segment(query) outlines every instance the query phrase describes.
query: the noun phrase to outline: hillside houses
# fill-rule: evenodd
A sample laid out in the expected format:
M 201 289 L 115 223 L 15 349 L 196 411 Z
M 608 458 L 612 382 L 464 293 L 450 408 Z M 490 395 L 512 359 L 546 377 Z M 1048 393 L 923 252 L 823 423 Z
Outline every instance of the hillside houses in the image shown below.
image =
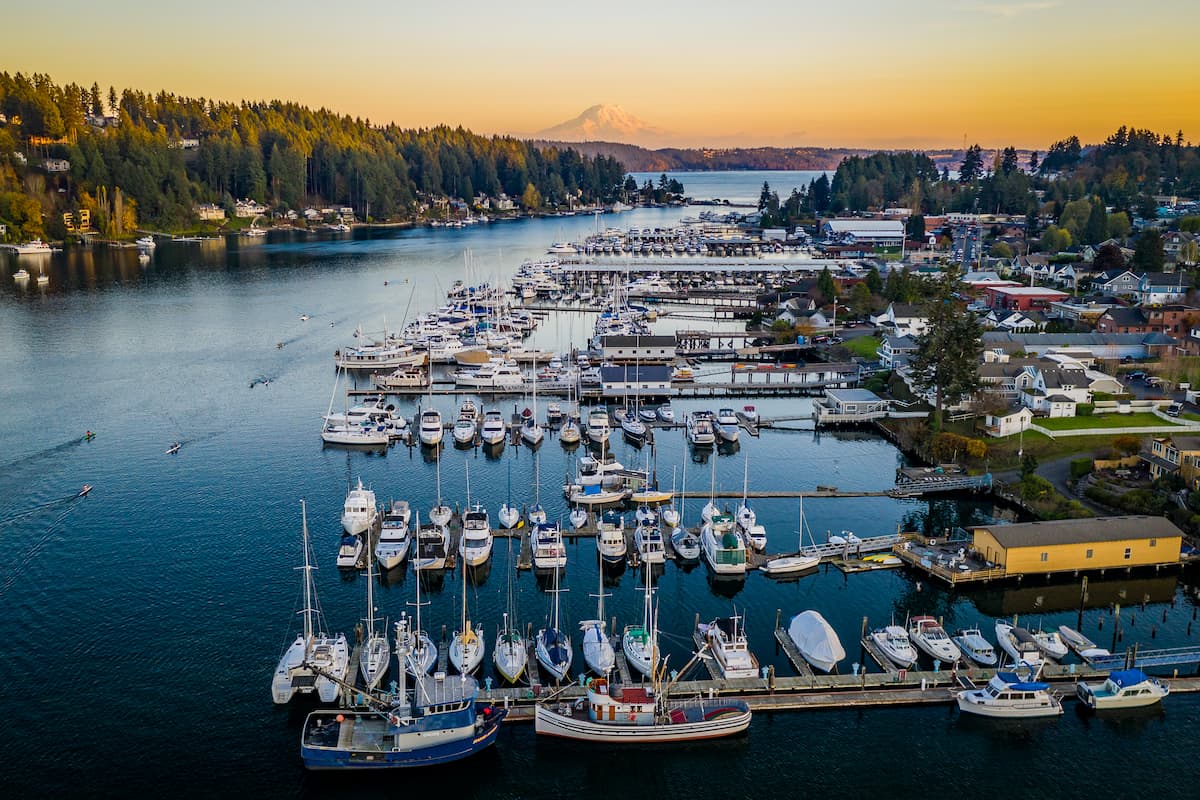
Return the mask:
M 928 320 L 923 309 L 919 305 L 891 302 L 883 313 L 870 318 L 871 322 L 877 327 L 900 336 L 918 336 L 924 333 L 928 324 Z

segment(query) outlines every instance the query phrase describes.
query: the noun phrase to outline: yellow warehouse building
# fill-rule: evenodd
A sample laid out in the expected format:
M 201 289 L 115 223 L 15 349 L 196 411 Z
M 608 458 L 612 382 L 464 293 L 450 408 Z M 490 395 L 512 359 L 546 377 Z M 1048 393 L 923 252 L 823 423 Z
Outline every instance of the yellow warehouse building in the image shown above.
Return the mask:
M 1116 516 L 971 527 L 974 549 L 981 557 L 1001 568 L 1009 575 L 1157 566 L 1180 563 L 1182 531 L 1167 518 L 1153 516 Z

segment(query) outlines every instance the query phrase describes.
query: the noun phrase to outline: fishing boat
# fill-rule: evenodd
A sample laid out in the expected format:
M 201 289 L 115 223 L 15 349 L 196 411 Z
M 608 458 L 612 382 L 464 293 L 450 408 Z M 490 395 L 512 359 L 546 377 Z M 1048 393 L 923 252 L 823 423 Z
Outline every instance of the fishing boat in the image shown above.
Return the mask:
M 814 667 L 824 672 L 833 671 L 846 654 L 837 634 L 821 614 L 814 610 L 806 610 L 795 616 L 789 621 L 788 634 L 789 638 L 805 660 Z
M 627 544 L 623 524 L 623 518 L 612 516 L 606 513 L 597 522 L 597 533 L 596 540 L 600 557 L 604 563 L 613 564 L 618 564 L 624 561 L 627 553 Z
M 356 569 L 364 551 L 363 539 L 359 536 L 347 534 L 342 534 L 336 559 L 336 566 L 341 569 Z
M 463 516 L 463 526 L 460 544 L 460 553 L 466 565 L 470 567 L 476 567 L 486 563 L 492 554 L 494 539 L 490 526 L 488 513 L 477 503 L 474 508 L 466 512 Z
M 869 637 L 883 655 L 900 669 L 908 669 L 913 667 L 917 660 L 917 653 L 909 639 L 904 627 L 895 624 L 891 624 L 870 632 Z
M 916 616 L 909 619 L 908 632 L 908 637 L 915 646 L 937 661 L 952 664 L 962 659 L 962 653 L 937 620 L 930 616 Z
M 740 431 L 739 421 L 734 410 L 729 408 L 722 408 L 717 411 L 715 430 L 722 441 L 731 443 L 737 441 L 739 437 Z
M 1050 691 L 1048 683 L 1025 681 L 1013 672 L 997 672 L 984 688 L 967 689 L 956 692 L 955 697 L 961 711 L 976 715 L 995 718 L 1022 719 L 1056 716 L 1063 714 L 1062 702 Z
M 441 413 L 435 409 L 427 409 L 421 412 L 418 433 L 421 444 L 431 447 L 438 445 L 443 440 L 444 430 Z
M 374 491 L 365 489 L 359 477 L 356 486 L 348 492 L 344 505 L 341 521 L 344 531 L 353 537 L 366 532 L 375 524 L 377 518 L 377 511 Z
M 505 442 L 507 431 L 507 426 L 501 413 L 496 410 L 488 410 L 485 414 L 480 434 L 483 444 L 490 446 L 501 445 Z
M 375 607 L 373 599 L 374 579 L 372 568 L 372 558 L 367 558 L 367 614 L 364 620 L 366 624 L 364 632 L 363 643 L 359 653 L 359 669 L 368 690 L 377 687 L 389 669 L 391 654 L 391 650 L 386 635 L 376 631 Z
M 384 514 L 380 534 L 374 552 L 375 557 L 383 569 L 391 569 L 402 563 L 407 556 L 411 547 L 410 524 L 412 520 L 412 512 L 407 501 L 393 500 Z
M 449 660 L 458 672 L 464 675 L 474 672 L 481 663 L 486 649 L 482 630 L 474 629 L 467 613 L 467 568 L 461 569 L 462 577 L 461 612 L 461 627 L 452 637 L 449 648 Z
M 538 663 L 558 682 L 566 678 L 569 672 L 573 656 L 570 637 L 560 627 L 560 606 L 559 597 L 563 590 L 559 588 L 559 578 L 560 571 L 556 569 L 554 573 L 553 588 L 551 592 L 553 596 L 552 612 L 549 623 L 546 627 L 539 630 L 536 636 L 535 652 Z
M 720 668 L 724 679 L 759 677 L 759 663 L 749 648 L 744 626 L 744 618 L 737 615 L 726 617 L 720 617 L 707 624 L 701 623 L 698 627 L 698 632 L 702 639 L 708 643 L 709 649 Z
M 641 523 L 635 528 L 634 539 L 639 559 L 648 564 L 658 564 L 665 563 L 665 546 L 661 530 L 657 525 Z
M 417 544 L 417 550 L 413 562 L 413 567 L 415 571 L 444 569 L 450 546 L 450 534 L 446 526 L 431 522 L 423 525 L 418 525 Z
M 564 704 L 553 710 L 542 703 L 535 707 L 535 730 L 537 734 L 601 743 L 664 743 L 723 737 L 742 732 L 749 726 L 752 714 L 745 701 L 716 698 L 701 698 L 681 700 L 668 700 L 670 684 L 660 692 L 651 687 L 610 687 L 605 679 L 594 679 L 587 684 L 585 698 L 575 705 Z
M 597 613 L 596 618 L 580 621 L 579 626 L 582 633 L 582 647 L 585 663 L 597 675 L 606 678 L 615 666 L 615 653 L 607 632 L 604 609 L 603 568 L 598 571 Z
M 998 661 L 996 651 L 978 628 L 967 628 L 957 632 L 952 639 L 966 657 L 976 663 L 986 667 L 995 667 Z
M 349 645 L 344 634 L 331 635 L 324 632 L 324 617 L 319 606 L 312 574 L 315 568 L 312 564 L 305 505 L 302 500 L 303 582 L 303 608 L 300 612 L 303 622 L 302 631 L 283 653 L 272 678 L 271 690 L 274 704 L 287 704 L 297 693 L 308 694 L 316 692 L 323 702 L 335 702 L 341 694 L 341 686 L 327 676 L 345 678 L 349 669 Z
M 1076 684 L 1076 694 L 1080 701 L 1093 710 L 1103 710 L 1146 707 L 1161 702 L 1169 693 L 1169 686 L 1166 682 L 1147 676 L 1141 669 L 1128 669 L 1111 672 L 1103 683 L 1080 682 Z
M 644 596 L 643 615 L 641 623 L 626 626 L 622 636 L 622 648 L 629 666 L 647 677 L 652 677 L 658 662 L 657 622 L 653 600 L 653 574 L 648 563 L 644 571 Z
M 1044 664 L 1044 658 L 1040 649 L 1028 630 L 1010 624 L 1004 620 L 996 620 L 994 628 L 999 647 L 1013 660 L 1013 664 L 1018 667 L 1027 666 L 1033 669 L 1036 674 Z
M 311 712 L 305 719 L 301 739 L 301 755 L 305 768 L 312 770 L 365 770 L 430 766 L 459 761 L 494 745 L 507 710 L 477 703 L 478 685 L 474 678 L 419 675 L 409 693 L 406 677 L 402 671 L 396 696 L 383 699 L 368 692 L 363 695 L 369 706 L 367 710 L 321 710 Z

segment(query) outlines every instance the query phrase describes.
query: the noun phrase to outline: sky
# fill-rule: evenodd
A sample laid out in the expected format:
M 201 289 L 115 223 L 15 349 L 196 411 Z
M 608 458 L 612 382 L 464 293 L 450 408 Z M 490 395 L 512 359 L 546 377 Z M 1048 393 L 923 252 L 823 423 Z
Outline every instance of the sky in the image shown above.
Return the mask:
M 1070 134 L 1095 143 L 1123 124 L 1200 139 L 1200 60 L 1194 56 L 1200 13 L 1198 0 L 1011 0 L 844 0 L 816 3 L 807 0 L 584 2 L 534 0 L 430 2 L 407 0 L 291 0 L 287 3 L 60 0 L 52 4 L 18 3 L 7 9 L 0 70 L 49 73 L 55 80 L 235 100 L 286 99 L 401 126 L 461 125 L 478 132 L 529 135 L 569 119 L 595 104 L 616 104 L 660 133 L 636 144 L 684 146 L 961 147 L 964 142 L 1041 149 Z

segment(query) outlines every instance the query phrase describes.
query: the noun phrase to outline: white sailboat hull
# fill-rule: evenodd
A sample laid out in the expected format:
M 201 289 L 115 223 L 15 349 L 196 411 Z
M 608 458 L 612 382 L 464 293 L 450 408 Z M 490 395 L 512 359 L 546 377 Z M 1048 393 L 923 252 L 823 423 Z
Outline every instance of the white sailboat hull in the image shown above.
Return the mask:
M 610 723 L 596 723 L 584 718 L 568 717 L 540 705 L 535 707 L 535 730 L 537 734 L 555 736 L 576 740 L 609 743 L 641 743 L 672 742 L 723 737 L 745 731 L 751 720 L 751 712 L 747 711 L 722 716 L 716 719 L 695 723 L 644 725 L 622 725 Z

